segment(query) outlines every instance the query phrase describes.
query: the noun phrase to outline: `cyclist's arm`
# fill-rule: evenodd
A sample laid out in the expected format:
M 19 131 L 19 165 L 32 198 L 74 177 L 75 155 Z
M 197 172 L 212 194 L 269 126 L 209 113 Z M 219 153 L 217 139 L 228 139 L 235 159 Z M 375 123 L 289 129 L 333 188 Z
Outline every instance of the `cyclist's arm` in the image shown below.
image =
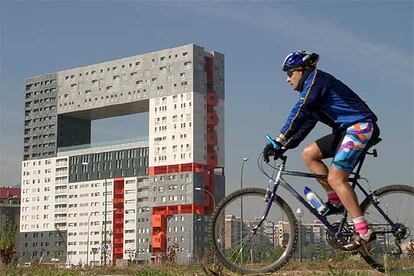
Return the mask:
M 315 119 L 314 118 L 311 113 L 318 107 L 321 98 L 325 93 L 327 89 L 327 85 L 322 78 L 317 78 L 317 71 L 313 72 L 305 82 L 304 88 L 300 95 L 299 99 L 293 108 L 285 124 L 281 129 L 278 138 L 284 142 L 284 143 L 288 143 L 292 137 L 295 137 L 295 140 L 302 139 L 306 138 L 302 135 L 309 133 L 308 132 L 313 128 L 314 124 L 307 133 L 301 130 L 304 126 L 308 124 L 307 121 Z
M 285 146 L 286 149 L 291 149 L 296 147 L 302 142 L 315 126 L 318 121 L 319 120 L 314 117 L 312 117 L 305 122 L 297 133 L 288 140 Z

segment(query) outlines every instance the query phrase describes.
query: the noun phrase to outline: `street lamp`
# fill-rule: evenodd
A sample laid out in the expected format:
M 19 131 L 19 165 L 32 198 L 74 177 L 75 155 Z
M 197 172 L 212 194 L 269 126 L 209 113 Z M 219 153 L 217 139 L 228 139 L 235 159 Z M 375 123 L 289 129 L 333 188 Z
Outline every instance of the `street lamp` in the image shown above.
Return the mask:
M 297 216 L 298 214 L 299 222 L 299 230 L 298 228 L 299 232 L 299 259 L 301 263 L 302 261 L 302 237 L 301 232 L 302 216 L 303 214 L 301 209 L 299 207 L 296 211 Z
M 214 196 L 211 192 L 205 189 L 200 187 L 196 187 L 195 190 L 198 191 L 202 191 L 206 192 L 209 196 L 210 195 L 213 201 L 213 209 L 215 209 L 216 204 Z
M 241 257 L 242 259 L 243 243 L 243 198 L 241 198 L 240 203 L 241 204 L 240 209 L 241 216 L 240 221 L 240 249 Z M 245 157 L 242 159 L 241 166 L 240 184 L 240 188 L 242 191 L 243 187 L 243 171 L 245 162 L 249 161 L 247 160 L 249 159 Z

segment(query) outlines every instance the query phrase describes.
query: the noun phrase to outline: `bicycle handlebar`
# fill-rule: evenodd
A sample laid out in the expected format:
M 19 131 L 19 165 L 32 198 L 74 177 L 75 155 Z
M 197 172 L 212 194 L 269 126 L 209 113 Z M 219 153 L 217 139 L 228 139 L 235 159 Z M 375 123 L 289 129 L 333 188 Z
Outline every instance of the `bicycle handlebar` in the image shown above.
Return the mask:
M 276 150 L 277 146 L 275 142 L 269 134 L 265 134 L 265 137 L 268 142 L 272 144 L 272 145 Z

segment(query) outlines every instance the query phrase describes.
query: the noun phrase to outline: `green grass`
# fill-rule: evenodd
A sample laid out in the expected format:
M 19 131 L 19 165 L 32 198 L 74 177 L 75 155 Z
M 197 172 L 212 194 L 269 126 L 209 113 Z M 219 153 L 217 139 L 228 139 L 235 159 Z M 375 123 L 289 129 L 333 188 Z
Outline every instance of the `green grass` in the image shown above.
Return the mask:
M 186 275 L 203 275 L 204 273 L 200 265 L 183 266 L 179 265 L 148 265 L 146 266 L 140 266 L 124 268 L 105 268 L 101 267 L 85 269 L 68 269 L 50 266 L 36 266 L 24 268 L 4 268 L 0 269 L 0 276 L 10 276 L 52 276 L 50 275 L 63 276 L 88 275 L 116 275 L 163 276 Z
M 170 265 L 172 264 L 136 266 L 126 268 L 100 267 L 85 269 L 67 269 L 50 266 L 37 266 L 26 268 L 0 268 L 0 276 L 55 276 L 90 275 L 122 275 L 157 276 L 169 276 L 206 275 L 201 265 L 197 263 L 190 265 Z M 292 260 L 279 271 L 268 275 L 316 275 L 339 276 L 364 276 L 379 275 L 365 263 L 361 258 L 354 257 L 348 258 L 338 258 L 328 261 L 306 261 L 300 262 L 296 260 Z M 406 272 L 390 273 L 386 275 L 401 276 L 413 275 L 412 271 Z M 227 275 L 232 276 L 237 274 L 224 269 L 222 275 Z M 218 269 L 219 265 L 208 265 L 208 267 L 214 270 Z

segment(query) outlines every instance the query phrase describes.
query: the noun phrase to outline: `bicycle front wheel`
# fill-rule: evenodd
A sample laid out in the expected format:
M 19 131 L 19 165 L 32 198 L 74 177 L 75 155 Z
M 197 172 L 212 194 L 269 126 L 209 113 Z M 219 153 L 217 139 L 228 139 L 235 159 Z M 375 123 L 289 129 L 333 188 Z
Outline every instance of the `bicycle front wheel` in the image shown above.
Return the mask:
M 266 210 L 267 202 L 264 202 L 266 191 L 258 188 L 247 188 L 235 192 L 225 197 L 215 210 L 210 226 L 210 243 L 216 255 L 223 265 L 234 272 L 245 273 L 264 273 L 277 270 L 283 266 L 291 257 L 294 251 L 297 240 L 297 233 L 296 220 L 291 209 L 284 200 L 276 196 L 272 203 L 267 217 L 261 226 L 257 227 L 260 220 Z
M 406 268 L 412 268 L 414 264 L 414 187 L 402 185 L 392 185 L 379 189 L 374 192 L 375 200 L 380 208 L 389 218 L 395 225 L 395 228 L 391 225 L 374 205 L 370 198 L 366 198 L 361 205 L 361 209 L 372 230 L 376 232 L 377 238 L 368 248 L 360 251 L 366 262 L 376 269 L 383 272 L 398 270 Z

